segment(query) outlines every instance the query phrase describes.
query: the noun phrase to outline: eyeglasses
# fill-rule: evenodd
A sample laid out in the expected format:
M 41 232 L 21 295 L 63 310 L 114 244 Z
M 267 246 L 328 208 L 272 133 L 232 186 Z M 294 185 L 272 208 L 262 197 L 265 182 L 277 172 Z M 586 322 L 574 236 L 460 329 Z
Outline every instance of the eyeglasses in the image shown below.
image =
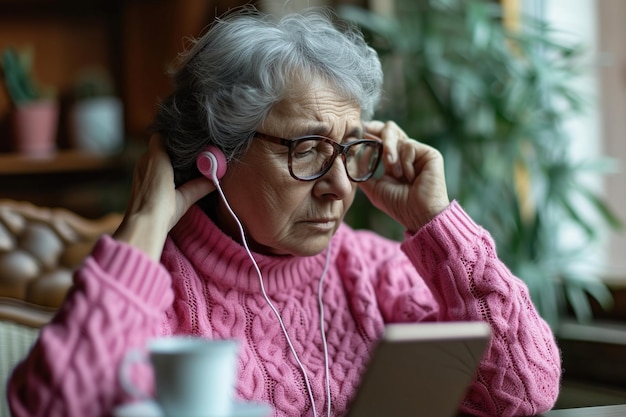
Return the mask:
M 319 178 L 326 174 L 330 169 L 338 155 L 342 156 L 347 175 L 353 182 L 364 182 L 372 176 L 377 168 L 383 152 L 383 145 L 380 140 L 368 139 L 360 139 L 344 144 L 340 144 L 326 137 L 315 135 L 305 136 L 292 139 L 285 139 L 257 132 L 254 135 L 260 139 L 289 147 L 288 162 L 289 172 L 292 177 L 301 181 L 311 181 Z

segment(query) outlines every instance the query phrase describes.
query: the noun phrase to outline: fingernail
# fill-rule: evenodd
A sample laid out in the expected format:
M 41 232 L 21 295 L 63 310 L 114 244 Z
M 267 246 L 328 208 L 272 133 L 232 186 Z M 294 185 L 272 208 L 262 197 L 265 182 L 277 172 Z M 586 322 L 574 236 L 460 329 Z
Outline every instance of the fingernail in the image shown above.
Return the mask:
M 402 168 L 400 164 L 395 164 L 393 167 L 394 176 L 399 177 L 402 175 Z

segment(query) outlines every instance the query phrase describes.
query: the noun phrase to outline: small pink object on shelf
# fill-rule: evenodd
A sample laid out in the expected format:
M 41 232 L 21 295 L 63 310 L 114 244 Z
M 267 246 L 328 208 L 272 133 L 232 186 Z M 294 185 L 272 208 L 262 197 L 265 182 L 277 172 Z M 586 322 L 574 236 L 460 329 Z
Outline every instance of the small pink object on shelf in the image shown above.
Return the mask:
M 58 103 L 54 100 L 39 100 L 16 106 L 13 115 L 13 147 L 16 152 L 29 155 L 38 156 L 47 156 L 55 152 L 57 147 L 56 142 L 59 117 L 59 110 Z

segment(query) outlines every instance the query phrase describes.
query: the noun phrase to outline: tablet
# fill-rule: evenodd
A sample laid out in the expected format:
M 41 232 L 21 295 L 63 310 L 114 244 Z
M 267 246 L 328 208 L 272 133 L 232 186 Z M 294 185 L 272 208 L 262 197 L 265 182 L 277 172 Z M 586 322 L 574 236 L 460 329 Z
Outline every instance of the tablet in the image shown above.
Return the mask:
M 375 349 L 347 415 L 351 417 L 409 416 L 414 417 L 452 417 L 457 415 L 459 405 L 469 384 L 473 381 L 479 363 L 487 347 L 491 333 L 490 327 L 484 322 L 439 322 L 433 323 L 387 324 L 383 337 Z

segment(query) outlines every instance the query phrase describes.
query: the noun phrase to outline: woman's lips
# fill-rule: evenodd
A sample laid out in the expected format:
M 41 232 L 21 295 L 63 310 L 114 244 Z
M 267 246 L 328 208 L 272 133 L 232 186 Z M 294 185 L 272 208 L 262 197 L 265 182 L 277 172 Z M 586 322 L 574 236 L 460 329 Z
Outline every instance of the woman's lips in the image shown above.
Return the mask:
M 308 220 L 303 223 L 315 229 L 322 231 L 332 231 L 336 227 L 337 221 L 336 219 L 311 219 L 313 220 Z

